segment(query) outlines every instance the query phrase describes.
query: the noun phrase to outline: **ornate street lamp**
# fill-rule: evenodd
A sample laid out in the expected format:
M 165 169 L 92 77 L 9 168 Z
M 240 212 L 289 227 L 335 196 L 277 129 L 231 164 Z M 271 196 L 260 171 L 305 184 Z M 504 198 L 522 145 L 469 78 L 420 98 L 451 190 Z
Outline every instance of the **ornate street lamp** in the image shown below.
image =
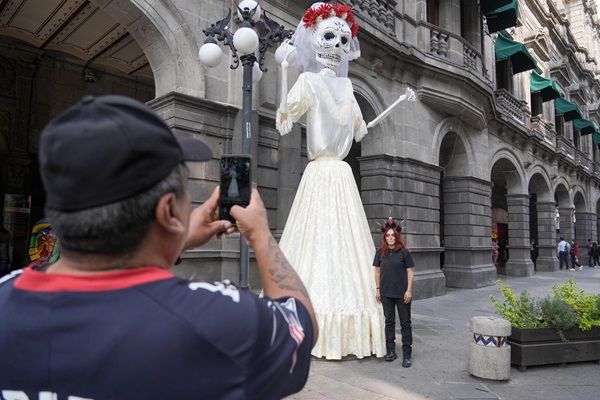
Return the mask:
M 223 52 L 217 43 L 217 40 L 230 48 L 233 59 L 230 69 L 236 69 L 241 62 L 243 67 L 242 142 L 242 153 L 251 155 L 252 82 L 260 80 L 262 73 L 267 71 L 263 64 L 267 50 L 275 44 L 281 42 L 292 35 L 292 31 L 286 29 L 267 17 L 261 10 L 257 2 L 253 0 L 243 0 L 238 6 L 237 15 L 242 22 L 233 36 L 230 31 L 231 9 L 226 17 L 202 31 L 207 37 L 199 52 L 199 59 L 204 66 L 211 68 L 220 65 Z M 240 235 L 240 279 L 239 283 L 242 288 L 248 288 L 249 268 L 249 255 L 248 248 L 243 238 Z M 255 30 L 256 24 L 261 18 L 262 13 L 262 26 L 266 32 L 262 37 Z M 259 53 L 258 57 L 254 54 L 258 48 Z

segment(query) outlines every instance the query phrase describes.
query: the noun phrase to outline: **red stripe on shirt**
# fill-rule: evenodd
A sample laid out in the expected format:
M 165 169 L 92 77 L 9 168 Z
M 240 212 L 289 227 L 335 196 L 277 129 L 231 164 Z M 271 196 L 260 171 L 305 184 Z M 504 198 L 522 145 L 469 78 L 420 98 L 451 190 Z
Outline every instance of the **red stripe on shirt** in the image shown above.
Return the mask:
M 21 275 L 15 280 L 14 287 L 17 289 L 30 291 L 45 292 L 73 291 L 77 292 L 118 290 L 127 288 L 142 284 L 171 278 L 174 276 L 171 271 L 157 267 L 151 266 L 112 272 L 76 275 L 70 274 L 58 274 L 42 272 L 29 267 L 25 269 Z

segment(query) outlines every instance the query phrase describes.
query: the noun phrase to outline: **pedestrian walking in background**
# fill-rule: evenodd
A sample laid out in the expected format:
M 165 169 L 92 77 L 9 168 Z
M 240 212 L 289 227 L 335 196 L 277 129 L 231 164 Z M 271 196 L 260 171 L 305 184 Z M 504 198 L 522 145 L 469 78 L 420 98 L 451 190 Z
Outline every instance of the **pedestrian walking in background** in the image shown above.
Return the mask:
M 495 267 L 497 267 L 497 263 L 499 254 L 499 250 L 497 240 L 492 240 L 493 245 L 492 256 L 492 262 Z
M 530 242 L 530 257 L 534 265 L 534 271 L 537 270 L 536 263 L 536 262 L 538 255 L 538 251 L 537 246 L 534 239 L 531 239 Z
M 592 250 L 592 240 L 590 239 L 587 240 L 587 246 L 588 264 L 589 267 L 592 267 L 593 258 L 591 254 Z
M 598 268 L 600 264 L 600 247 L 599 247 L 597 242 L 594 241 L 592 244 L 591 256 L 592 256 L 594 268 Z M 590 267 L 592 266 L 591 264 Z
M 580 268 L 578 269 L 581 270 L 582 266 L 579 262 L 578 258 L 579 252 L 579 247 L 577 243 L 573 238 L 571 241 L 570 250 L 571 262 L 572 264 L 571 271 L 574 271 L 576 266 Z
M 410 367 L 412 363 L 412 337 L 411 314 L 412 291 L 414 276 L 414 261 L 402 238 L 401 227 L 394 223 L 392 227 L 387 222 L 383 229 L 383 237 L 380 245 L 376 252 L 373 263 L 376 268 L 375 281 L 377 290 L 376 299 L 382 303 L 385 320 L 386 352 L 385 361 L 394 361 L 397 357 L 395 339 L 395 317 L 397 308 L 400 321 L 402 339 L 403 367 Z
M 560 240 L 557 246 L 557 255 L 559 259 L 560 265 L 559 264 L 559 269 L 563 270 L 563 264 L 565 265 L 565 269 L 569 269 L 568 256 L 569 249 L 570 245 L 565 240 L 563 237 L 559 237 Z

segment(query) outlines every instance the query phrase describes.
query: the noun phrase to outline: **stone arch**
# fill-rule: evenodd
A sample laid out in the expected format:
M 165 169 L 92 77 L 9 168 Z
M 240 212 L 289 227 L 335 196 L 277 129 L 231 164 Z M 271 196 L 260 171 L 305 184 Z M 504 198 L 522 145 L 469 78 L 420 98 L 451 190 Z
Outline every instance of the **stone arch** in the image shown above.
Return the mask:
M 507 150 L 501 150 L 492 157 L 490 164 L 492 167 L 490 170 L 490 181 L 496 185 L 495 179 L 499 183 L 503 183 L 509 194 L 521 194 L 526 193 L 525 186 L 524 172 L 521 167 L 518 157 L 512 152 Z M 504 175 L 503 179 L 498 173 Z
M 573 208 L 574 206 L 571 200 L 571 197 L 569 193 L 568 185 L 567 180 L 560 176 L 557 181 L 554 191 L 554 195 L 555 199 L 560 206 L 568 207 Z
M 514 153 L 509 150 L 505 149 L 496 153 L 491 161 L 490 180 L 493 184 L 491 200 L 492 214 L 492 230 L 496 229 L 499 252 L 497 263 L 498 273 L 514 276 L 532 276 L 534 272 L 534 265 L 530 256 L 530 232 L 529 228 L 530 204 L 530 196 L 527 190 L 525 174 L 518 159 Z
M 536 193 L 538 201 L 553 201 L 553 198 L 551 188 L 552 186 L 550 177 L 546 170 L 538 166 L 532 171 L 531 176 L 529 180 L 529 193 Z
M 440 167 L 440 244 L 443 249 L 441 262 L 448 287 L 474 288 L 493 285 L 497 277 L 496 270 L 491 261 L 491 211 L 489 206 L 490 190 L 489 182 L 473 176 L 471 167 L 475 159 L 471 145 L 459 119 L 450 117 L 441 121 L 436 128 L 434 135 L 434 159 L 437 159 Z
M 466 176 L 470 174 L 472 162 L 475 158 L 472 148 L 465 131 L 462 128 L 461 121 L 455 117 L 448 117 L 441 121 L 436 128 L 434 135 L 433 143 L 438 154 L 437 160 L 440 167 L 444 168 L 444 176 Z
M 143 50 L 148 59 L 154 75 L 155 81 L 156 98 L 171 92 L 176 92 L 199 97 L 205 97 L 205 89 L 204 70 L 197 56 L 198 50 L 197 40 L 178 9 L 170 2 L 166 2 L 142 0 L 90 0 L 127 29 Z

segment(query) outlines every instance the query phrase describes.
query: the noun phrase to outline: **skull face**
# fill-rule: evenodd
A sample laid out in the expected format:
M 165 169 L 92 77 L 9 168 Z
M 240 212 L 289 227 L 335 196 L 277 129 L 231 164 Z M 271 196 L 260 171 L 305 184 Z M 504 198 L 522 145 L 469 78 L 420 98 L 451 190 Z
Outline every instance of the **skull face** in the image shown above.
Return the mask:
M 312 46 L 316 53 L 316 60 L 327 67 L 332 69 L 336 69 L 341 61 L 342 55 L 348 53 L 350 49 L 351 35 L 351 31 L 346 21 L 338 17 L 330 17 L 314 25 L 316 26 L 312 33 Z

